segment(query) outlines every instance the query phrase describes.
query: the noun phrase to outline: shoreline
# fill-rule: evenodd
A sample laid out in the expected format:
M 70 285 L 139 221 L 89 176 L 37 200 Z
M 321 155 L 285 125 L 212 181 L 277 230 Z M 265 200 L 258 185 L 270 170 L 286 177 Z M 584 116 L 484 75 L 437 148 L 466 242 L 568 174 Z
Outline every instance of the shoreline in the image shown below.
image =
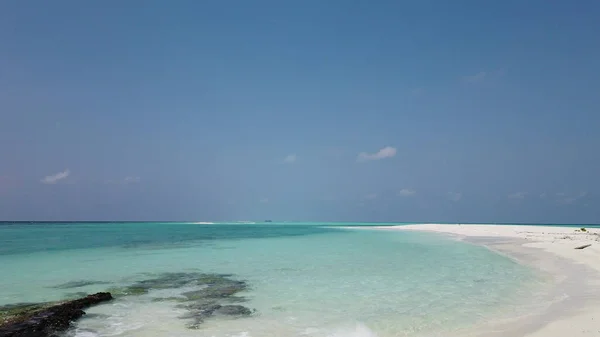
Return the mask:
M 363 229 L 430 232 L 450 236 L 455 239 L 469 243 L 483 246 L 495 252 L 510 258 L 518 263 L 529 266 L 554 279 L 545 297 L 549 305 L 532 313 L 494 322 L 485 322 L 477 326 L 469 336 L 478 337 L 500 336 L 505 337 L 557 337 L 566 335 L 573 337 L 596 335 L 600 332 L 598 325 L 600 318 L 600 294 L 596 290 L 600 283 L 600 229 L 593 228 L 582 231 L 578 228 L 569 227 L 509 225 L 471 225 L 424 224 L 414 225 L 363 227 Z M 584 249 L 574 249 L 587 244 L 592 244 Z

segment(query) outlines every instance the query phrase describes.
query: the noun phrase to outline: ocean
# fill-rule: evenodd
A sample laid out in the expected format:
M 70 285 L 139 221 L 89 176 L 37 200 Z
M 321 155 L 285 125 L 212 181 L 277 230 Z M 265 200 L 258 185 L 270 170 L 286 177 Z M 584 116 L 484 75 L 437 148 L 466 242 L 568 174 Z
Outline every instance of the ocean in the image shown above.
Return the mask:
M 109 336 L 137 337 L 168 336 L 246 337 L 337 337 L 448 336 L 460 334 L 477 325 L 527 312 L 550 278 L 486 248 L 430 233 L 349 229 L 345 227 L 369 224 L 293 223 L 236 223 L 0 223 L 0 315 L 4 306 L 17 303 L 33 303 L 62 300 L 102 291 L 110 291 L 116 297 L 114 301 L 87 309 L 87 313 L 66 335 L 76 337 Z

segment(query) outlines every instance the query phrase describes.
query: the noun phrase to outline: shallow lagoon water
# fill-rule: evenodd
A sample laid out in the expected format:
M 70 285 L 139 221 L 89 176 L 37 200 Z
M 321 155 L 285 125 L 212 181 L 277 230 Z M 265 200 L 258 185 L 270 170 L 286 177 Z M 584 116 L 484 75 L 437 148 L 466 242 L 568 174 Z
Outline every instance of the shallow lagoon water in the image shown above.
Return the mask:
M 485 248 L 426 233 L 358 230 L 331 228 L 331 224 L 252 224 L 112 223 L 60 224 L 0 225 L 0 282 L 0 304 L 59 300 L 82 292 L 89 293 L 128 285 L 166 272 L 181 273 L 192 272 L 230 274 L 232 278 L 247 282 L 249 288 L 238 294 L 246 300 L 243 305 L 256 311 L 248 318 L 215 317 L 206 320 L 196 329 L 188 329 L 185 313 L 177 301 L 155 299 L 180 297 L 189 287 L 152 290 L 146 294 L 122 297 L 112 302 L 89 309 L 87 317 L 79 321 L 71 336 L 310 336 L 428 336 L 443 335 L 500 316 L 510 316 L 529 309 L 524 303 L 531 303 L 538 289 L 549 281 L 543 276 Z

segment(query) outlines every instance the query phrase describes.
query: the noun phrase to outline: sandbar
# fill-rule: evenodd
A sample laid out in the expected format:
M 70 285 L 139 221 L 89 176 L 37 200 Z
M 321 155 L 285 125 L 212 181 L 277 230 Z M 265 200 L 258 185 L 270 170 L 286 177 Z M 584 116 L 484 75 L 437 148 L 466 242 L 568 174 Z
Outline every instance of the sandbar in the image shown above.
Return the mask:
M 548 298 L 561 298 L 542 310 L 504 322 L 487 322 L 477 331 L 468 336 L 484 337 L 559 337 L 600 336 L 600 266 L 600 228 L 586 228 L 547 226 L 507 225 L 445 224 L 421 224 L 412 225 L 368 227 L 369 229 L 403 231 L 421 231 L 451 235 L 457 239 L 485 246 L 492 250 L 505 255 L 519 262 L 533 267 L 554 277 L 554 286 L 548 290 Z

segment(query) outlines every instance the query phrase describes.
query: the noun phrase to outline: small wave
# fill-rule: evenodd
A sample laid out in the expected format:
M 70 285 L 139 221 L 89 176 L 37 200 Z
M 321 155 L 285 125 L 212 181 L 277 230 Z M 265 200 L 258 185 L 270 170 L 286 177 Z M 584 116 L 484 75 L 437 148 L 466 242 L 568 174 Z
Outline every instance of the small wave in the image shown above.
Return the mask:
M 341 328 L 335 331 L 328 335 L 328 337 L 377 337 L 377 334 L 366 326 L 365 324 L 360 323 L 356 323 L 354 327 Z
M 232 335 L 232 337 L 251 337 L 250 333 L 245 331 L 241 332 L 242 333 Z
M 319 226 L 319 228 L 328 229 L 334 229 L 353 230 L 369 230 L 389 228 L 395 227 L 397 225 L 392 225 L 388 226 Z
M 100 335 L 97 333 L 89 330 L 81 329 L 77 329 L 73 332 L 69 333 L 66 334 L 67 337 L 97 337 Z

